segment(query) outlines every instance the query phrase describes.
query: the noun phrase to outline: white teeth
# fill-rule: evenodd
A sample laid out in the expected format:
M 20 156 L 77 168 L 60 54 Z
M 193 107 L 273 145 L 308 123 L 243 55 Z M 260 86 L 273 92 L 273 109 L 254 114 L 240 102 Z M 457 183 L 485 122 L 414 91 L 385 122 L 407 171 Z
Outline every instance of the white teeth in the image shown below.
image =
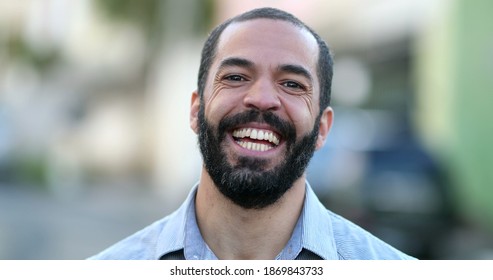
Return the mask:
M 240 141 L 238 141 L 239 145 L 241 145 L 243 148 L 254 151 L 266 151 L 271 149 L 273 148 L 265 144 L 248 142 Z
M 258 131 L 255 129 L 253 129 L 250 135 L 250 138 L 254 139 L 258 139 L 257 138 Z
M 263 131 L 259 131 L 257 135 L 257 139 L 262 140 L 264 140 L 264 132 Z
M 275 144 L 275 145 L 279 145 L 279 139 L 272 134 L 270 134 L 269 137 L 269 141 Z
M 279 145 L 279 140 L 275 135 L 274 133 L 270 131 L 266 131 L 249 128 L 244 128 L 237 130 L 233 131 L 233 136 L 237 138 L 243 138 L 248 137 L 252 139 L 262 140 L 266 140 L 276 145 Z M 268 145 L 264 145 L 267 146 L 268 148 Z M 264 144 L 259 144 L 262 145 Z M 261 149 L 263 148 L 258 148 Z

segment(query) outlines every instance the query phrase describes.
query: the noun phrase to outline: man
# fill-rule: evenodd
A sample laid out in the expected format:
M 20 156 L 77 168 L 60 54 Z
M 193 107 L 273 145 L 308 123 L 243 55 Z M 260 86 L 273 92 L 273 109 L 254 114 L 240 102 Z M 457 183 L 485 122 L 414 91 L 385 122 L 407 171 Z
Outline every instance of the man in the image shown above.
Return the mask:
M 329 211 L 320 203 L 306 180 L 305 170 L 315 150 L 323 146 L 332 124 L 333 112 L 329 105 L 333 63 L 328 47 L 318 35 L 291 14 L 273 8 L 263 8 L 250 11 L 228 20 L 214 29 L 204 45 L 199 72 L 197 91 L 192 93 L 191 102 L 190 126 L 197 135 L 204 162 L 200 179 L 185 202 L 177 211 L 98 254 L 92 259 L 400 259 L 412 259 L 354 224 Z

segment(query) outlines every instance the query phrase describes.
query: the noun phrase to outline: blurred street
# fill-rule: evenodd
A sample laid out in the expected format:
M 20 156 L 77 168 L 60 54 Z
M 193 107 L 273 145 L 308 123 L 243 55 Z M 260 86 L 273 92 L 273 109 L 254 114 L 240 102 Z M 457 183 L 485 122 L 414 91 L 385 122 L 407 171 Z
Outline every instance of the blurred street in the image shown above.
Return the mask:
M 98 252 L 119 240 L 141 229 L 156 220 L 161 218 L 172 210 L 156 197 L 142 191 L 127 189 L 121 189 L 117 191 L 99 190 L 79 195 L 75 198 L 60 198 L 41 192 L 19 187 L 0 185 L 0 259 L 84 259 Z

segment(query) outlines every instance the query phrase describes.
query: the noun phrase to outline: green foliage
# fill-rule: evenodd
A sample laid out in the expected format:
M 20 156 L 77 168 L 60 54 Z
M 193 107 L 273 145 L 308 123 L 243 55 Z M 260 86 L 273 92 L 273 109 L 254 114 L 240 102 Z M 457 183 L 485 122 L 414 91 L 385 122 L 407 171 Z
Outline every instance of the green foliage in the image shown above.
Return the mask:
M 159 9 L 162 1 L 158 0 L 143 0 L 139 1 L 131 0 L 97 0 L 96 3 L 102 12 L 112 20 L 124 22 L 127 21 L 133 22 L 142 28 L 144 32 L 149 34 L 156 25 L 159 14 Z
M 97 0 L 96 2 L 101 11 L 112 20 L 126 22 L 132 22 L 140 26 L 145 33 L 150 36 L 156 33 L 155 31 L 163 28 L 159 25 L 164 22 L 162 18 L 167 14 L 162 10 L 172 1 L 179 1 L 177 0 L 143 0 L 139 1 L 131 0 Z M 191 10 L 187 10 L 175 11 L 182 14 L 193 21 L 194 31 L 198 33 L 202 33 L 208 30 L 212 21 L 214 8 L 214 1 L 210 0 L 192 1 L 195 8 Z
M 0 173 L 1 177 L 0 182 L 5 183 L 14 182 L 21 185 L 32 186 L 43 189 L 47 188 L 48 184 L 48 166 L 45 158 L 41 156 L 17 156 L 10 158 L 9 162 L 5 162 L 0 165 Z
M 202 34 L 207 33 L 213 28 L 212 24 L 213 24 L 214 13 L 215 9 L 214 0 L 205 0 L 203 1 L 198 1 L 200 6 L 195 10 L 196 14 L 193 16 L 194 20 L 194 31 L 198 34 Z
M 23 61 L 27 62 L 42 73 L 42 72 L 58 62 L 61 58 L 58 51 L 55 49 L 45 49 L 41 50 L 30 45 L 23 40 L 19 37 L 15 36 L 8 41 L 8 47 L 9 57 L 16 59 L 25 60 Z

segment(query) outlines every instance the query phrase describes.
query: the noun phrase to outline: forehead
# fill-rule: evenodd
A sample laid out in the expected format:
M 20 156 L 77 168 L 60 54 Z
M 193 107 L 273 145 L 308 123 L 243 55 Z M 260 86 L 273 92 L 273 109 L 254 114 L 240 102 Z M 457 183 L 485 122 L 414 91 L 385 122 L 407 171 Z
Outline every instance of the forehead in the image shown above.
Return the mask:
M 313 71 L 315 71 L 318 58 L 318 45 L 316 40 L 309 31 L 290 22 L 281 20 L 265 19 L 254 19 L 240 22 L 233 22 L 222 32 L 217 46 L 215 62 L 219 61 L 227 57 L 234 56 L 246 58 L 246 59 L 255 58 L 260 62 L 273 64 L 280 63 L 294 63 L 303 65 Z

